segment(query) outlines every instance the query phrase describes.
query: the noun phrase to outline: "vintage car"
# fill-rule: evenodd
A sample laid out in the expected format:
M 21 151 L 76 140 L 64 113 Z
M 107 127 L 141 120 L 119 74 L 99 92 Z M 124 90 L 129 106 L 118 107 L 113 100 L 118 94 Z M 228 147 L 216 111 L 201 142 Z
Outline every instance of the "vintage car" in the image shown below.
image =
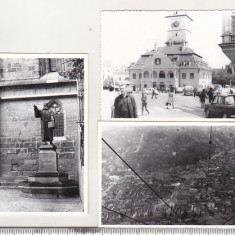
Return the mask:
M 184 87 L 176 87 L 175 89 L 175 93 L 183 93 L 184 89 Z
M 183 91 L 184 95 L 193 95 L 194 88 L 191 86 L 185 86 Z
M 205 107 L 205 116 L 208 118 L 231 118 L 235 117 L 235 95 L 231 94 L 232 95 L 227 95 L 223 94 L 225 95 L 216 95 L 213 100 L 211 104 L 206 104 Z

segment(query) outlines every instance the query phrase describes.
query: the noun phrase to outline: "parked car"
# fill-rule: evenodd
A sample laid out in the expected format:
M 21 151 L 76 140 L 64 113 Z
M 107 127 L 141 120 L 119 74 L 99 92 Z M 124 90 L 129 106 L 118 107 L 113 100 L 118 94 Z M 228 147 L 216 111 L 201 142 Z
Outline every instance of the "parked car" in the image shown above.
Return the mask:
M 221 88 L 223 87 L 219 88 L 214 91 L 214 95 L 225 95 L 230 93 L 230 88 Z
M 193 90 L 195 89 L 191 86 L 185 86 L 184 89 L 184 95 L 193 95 Z
M 183 93 L 184 89 L 184 87 L 176 87 L 175 89 L 175 93 Z
M 235 95 L 231 94 L 232 95 L 227 94 L 229 95 L 216 95 L 214 98 L 212 103 L 210 104 L 206 104 L 205 107 L 205 116 L 208 118 L 231 118 L 235 117 Z

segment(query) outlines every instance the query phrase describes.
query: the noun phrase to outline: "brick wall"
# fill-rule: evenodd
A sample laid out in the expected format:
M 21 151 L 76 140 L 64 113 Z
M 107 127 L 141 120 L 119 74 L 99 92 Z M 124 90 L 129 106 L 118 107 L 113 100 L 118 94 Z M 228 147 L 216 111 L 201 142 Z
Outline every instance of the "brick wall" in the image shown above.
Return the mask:
M 0 76 L 1 80 L 22 80 L 35 78 L 39 78 L 39 61 L 36 57 L 35 59 L 29 58 L 3 58 L 5 59 L 0 59 Z
M 32 98 L 19 100 L 2 100 L 0 103 L 0 176 L 27 176 L 34 173 L 38 170 L 38 156 L 41 139 L 41 128 L 40 119 L 34 117 L 34 112 L 33 105 L 36 104 L 41 109 L 44 102 L 49 102 L 52 98 L 33 98 L 33 95 Z M 70 178 L 77 179 L 78 175 L 78 155 L 77 151 L 78 137 L 78 126 L 77 122 L 78 118 L 78 108 L 76 95 L 73 97 L 60 97 L 56 98 L 60 103 L 64 111 L 65 121 L 65 133 L 64 137 L 55 138 L 53 142 L 57 145 L 58 161 L 58 171 L 68 173 Z M 17 87 L 1 87 L 1 95 L 6 96 L 9 94 L 18 94 L 21 90 L 21 94 L 50 94 L 53 92 L 57 93 L 65 91 L 70 91 L 77 88 L 71 87 L 71 84 L 67 83 L 62 85 L 60 84 L 46 84 L 40 87 L 36 86 Z

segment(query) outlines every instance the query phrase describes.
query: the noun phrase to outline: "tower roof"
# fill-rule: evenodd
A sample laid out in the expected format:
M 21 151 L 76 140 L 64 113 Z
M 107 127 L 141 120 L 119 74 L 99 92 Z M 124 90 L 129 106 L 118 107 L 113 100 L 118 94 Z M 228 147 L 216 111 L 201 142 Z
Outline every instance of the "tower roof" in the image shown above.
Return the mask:
M 193 19 L 186 14 L 174 14 L 170 16 L 165 16 L 165 18 L 169 18 L 180 17 L 185 16 L 191 21 L 193 21 Z
M 169 46 L 159 47 L 159 51 L 167 55 L 179 55 L 190 54 L 194 54 L 199 57 L 202 58 L 202 57 L 194 52 L 194 50 L 186 46 L 185 47 L 184 49 L 182 44 L 174 44 L 173 46 Z

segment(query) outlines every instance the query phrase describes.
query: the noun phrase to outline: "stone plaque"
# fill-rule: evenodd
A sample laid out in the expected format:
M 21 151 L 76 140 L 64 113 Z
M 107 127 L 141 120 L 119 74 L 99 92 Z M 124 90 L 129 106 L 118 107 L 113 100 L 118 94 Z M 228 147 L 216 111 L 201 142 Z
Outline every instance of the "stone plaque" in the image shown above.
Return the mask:
M 51 149 L 52 150 L 45 150 L 41 149 L 39 153 L 39 172 L 46 173 L 57 173 L 57 162 L 56 151 Z

